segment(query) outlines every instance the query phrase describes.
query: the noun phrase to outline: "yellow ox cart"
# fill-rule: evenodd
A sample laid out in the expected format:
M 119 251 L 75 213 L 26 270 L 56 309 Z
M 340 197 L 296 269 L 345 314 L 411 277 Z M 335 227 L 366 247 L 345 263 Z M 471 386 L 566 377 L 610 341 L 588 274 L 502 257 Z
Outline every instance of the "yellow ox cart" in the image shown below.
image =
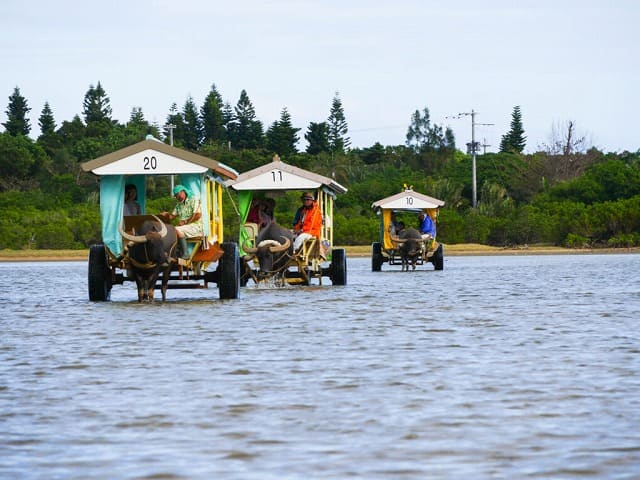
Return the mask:
M 273 279 L 287 285 L 310 285 L 314 280 L 322 284 L 322 277 L 329 277 L 333 285 L 347 285 L 347 266 L 345 249 L 333 248 L 333 218 L 334 200 L 338 194 L 343 194 L 348 190 L 333 179 L 282 162 L 277 155 L 271 163 L 240 174 L 236 179 L 228 182 L 231 188 L 238 191 L 241 221 L 239 236 L 239 246 L 243 263 L 241 283 L 244 287 L 250 279 L 257 283 Z M 313 197 L 322 215 L 321 225 L 318 236 L 312 236 L 293 248 L 296 243 L 291 231 L 291 219 L 263 227 L 255 222 L 249 220 L 249 213 L 254 199 L 259 198 L 279 199 L 284 198 L 284 193 L 289 191 L 309 192 Z M 265 234 L 275 230 L 277 226 L 277 238 L 265 238 Z M 263 244 L 270 245 L 267 251 L 263 251 Z
M 400 223 L 405 223 L 398 219 L 407 218 L 416 223 L 418 214 L 423 213 L 431 218 L 434 228 L 437 221 L 439 208 L 444 206 L 445 202 L 423 194 L 413 191 L 412 187 L 405 187 L 402 192 L 372 203 L 372 208 L 380 218 L 379 241 L 372 243 L 372 271 L 376 272 L 381 271 L 383 263 L 391 265 L 401 265 L 402 261 L 400 248 L 402 240 L 396 229 Z M 444 264 L 444 246 L 436 240 L 435 229 L 432 236 L 423 235 L 420 241 L 420 251 L 417 261 L 418 265 L 432 263 L 435 270 L 443 270 Z
M 222 191 L 227 180 L 236 178 L 237 172 L 223 164 L 209 158 L 168 145 L 150 136 L 146 140 L 82 164 L 82 169 L 99 177 L 102 242 L 90 246 L 88 272 L 89 299 L 93 301 L 106 301 L 110 299 L 112 286 L 135 280 L 132 274 L 145 273 L 154 280 L 146 299 L 152 300 L 154 284 L 160 273 L 156 272 L 154 278 L 150 273 L 153 269 L 160 268 L 167 278 L 167 285 L 163 284 L 163 299 L 167 288 L 206 288 L 211 281 L 218 284 L 220 299 L 238 298 L 240 266 L 237 244 L 223 241 Z M 142 237 L 134 235 L 137 228 L 152 223 L 160 235 L 173 231 L 167 224 L 168 220 L 146 211 L 146 190 L 150 177 L 171 176 L 190 191 L 200 203 L 204 235 L 188 239 L 188 258 L 177 258 L 174 245 L 169 245 L 166 252 L 168 258 L 160 266 L 151 261 L 141 261 L 130 257 L 130 250 L 135 244 L 124 236 L 134 240 Z M 134 185 L 137 190 L 140 214 L 124 216 L 125 185 Z

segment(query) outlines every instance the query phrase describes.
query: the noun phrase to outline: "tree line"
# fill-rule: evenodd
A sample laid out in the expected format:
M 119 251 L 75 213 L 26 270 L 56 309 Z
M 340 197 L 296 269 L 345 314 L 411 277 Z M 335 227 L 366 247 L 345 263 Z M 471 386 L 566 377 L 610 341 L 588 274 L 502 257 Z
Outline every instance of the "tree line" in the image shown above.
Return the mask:
M 572 121 L 558 130 L 551 142 L 532 154 L 523 154 L 527 142 L 520 106 L 513 107 L 510 128 L 502 137 L 499 152 L 477 155 L 478 204 L 472 208 L 471 161 L 472 146 L 466 153 L 457 148 L 453 131 L 432 122 L 428 107 L 419 108 L 409 117 L 405 144 L 384 146 L 377 142 L 368 148 L 351 148 L 347 123 L 339 92 L 332 99 L 326 120 L 310 122 L 303 136 L 307 142 L 306 151 L 298 151 L 301 129 L 295 127 L 287 108 L 283 107 L 280 118 L 266 128 L 257 118 L 256 111 L 245 89 L 234 106 L 224 101 L 214 84 L 199 107 L 189 96 L 181 109 L 171 103 L 164 126 L 148 123 L 140 107 L 133 107 L 128 122 L 113 120 L 109 97 L 100 82 L 89 86 L 82 105 L 82 114 L 57 124 L 51 106 L 46 102 L 38 119 L 39 135 L 32 140 L 28 101 L 17 86 L 10 96 L 0 138 L 0 248 L 84 248 L 101 240 L 97 178 L 80 170 L 78 164 L 143 140 L 149 134 L 180 147 L 223 162 L 242 172 L 270 162 L 276 153 L 286 162 L 335 179 L 350 190 L 337 199 L 334 221 L 337 244 L 367 244 L 377 239 L 379 224 L 370 207 L 374 201 L 399 192 L 404 184 L 447 202 L 438 219 L 438 236 L 443 243 L 479 243 L 502 246 L 541 243 L 576 247 L 619 246 L 640 246 L 640 152 L 605 153 L 586 145 Z M 167 178 L 151 178 L 147 189 L 149 211 L 166 209 L 172 205 Z M 232 191 L 225 198 L 225 219 L 229 238 L 237 238 L 238 221 Z M 286 220 L 299 201 L 293 194 L 278 200 L 276 218 Z

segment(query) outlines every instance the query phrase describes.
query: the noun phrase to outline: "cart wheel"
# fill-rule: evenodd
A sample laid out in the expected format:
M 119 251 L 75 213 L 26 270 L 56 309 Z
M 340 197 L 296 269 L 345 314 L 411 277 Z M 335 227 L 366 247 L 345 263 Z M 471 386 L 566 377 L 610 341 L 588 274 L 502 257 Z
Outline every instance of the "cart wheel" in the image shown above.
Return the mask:
M 437 248 L 432 257 L 432 262 L 434 266 L 435 270 L 443 270 L 444 266 L 444 248 L 443 244 L 439 244 L 438 248 Z
M 238 247 L 236 243 L 230 242 L 226 242 L 221 244 L 224 253 L 219 262 L 220 273 L 218 283 L 220 299 L 235 299 L 239 298 L 240 290 L 240 261 Z
M 344 249 L 334 249 L 332 251 L 331 274 L 331 278 L 333 285 L 339 285 L 343 286 L 347 284 L 347 274 L 346 253 Z
M 108 262 L 106 247 L 102 244 L 90 245 L 88 272 L 88 279 L 89 301 L 106 301 L 110 300 L 110 296 L 112 284 L 111 273 Z
M 383 262 L 382 250 L 382 246 L 380 242 L 373 242 L 372 245 L 372 272 L 376 272 L 381 271 L 381 267 Z

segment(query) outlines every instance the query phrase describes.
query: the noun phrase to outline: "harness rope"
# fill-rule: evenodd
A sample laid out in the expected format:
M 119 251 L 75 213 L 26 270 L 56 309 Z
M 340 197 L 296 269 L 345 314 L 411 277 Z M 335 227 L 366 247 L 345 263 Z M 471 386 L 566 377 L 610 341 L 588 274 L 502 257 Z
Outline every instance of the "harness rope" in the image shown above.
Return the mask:
M 225 191 L 226 190 L 232 205 L 237 215 L 240 216 L 240 213 L 231 195 L 228 188 L 225 188 Z
M 274 270 L 266 271 L 264 272 L 270 274 L 273 276 L 281 272 L 286 269 L 288 265 L 288 261 L 283 263 L 282 267 L 279 268 Z M 272 262 L 272 264 L 278 262 L 285 257 L 288 257 L 288 259 L 294 258 L 290 255 L 289 255 L 287 251 L 283 251 L 281 255 L 276 259 Z M 270 254 L 273 255 L 273 253 Z
M 157 262 L 151 262 L 149 259 L 149 254 L 147 248 L 147 243 L 144 244 L 145 264 L 140 262 L 128 255 L 128 258 L 134 267 L 147 270 L 155 268 L 157 266 Z M 172 255 L 175 249 L 177 244 L 177 240 L 169 247 L 168 254 L 170 263 L 175 263 L 175 260 Z

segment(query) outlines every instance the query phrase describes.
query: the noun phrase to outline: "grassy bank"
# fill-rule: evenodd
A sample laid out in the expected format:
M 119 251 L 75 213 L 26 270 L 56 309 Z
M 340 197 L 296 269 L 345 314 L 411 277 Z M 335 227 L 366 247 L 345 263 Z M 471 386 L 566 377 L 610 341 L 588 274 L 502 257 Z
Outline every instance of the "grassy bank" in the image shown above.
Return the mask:
M 617 253 L 640 253 L 640 248 L 574 249 L 540 245 L 511 247 L 513 248 L 495 247 L 477 244 L 454 244 L 445 246 L 445 256 L 492 255 L 528 255 L 569 254 L 594 254 Z M 23 261 L 86 261 L 88 257 L 88 250 L 6 250 L 0 250 L 0 262 Z M 358 246 L 344 246 L 348 257 L 369 257 L 371 253 L 371 245 L 362 245 Z
M 86 260 L 88 259 L 88 250 L 9 250 L 5 249 L 0 251 L 0 261 L 6 262 L 15 261 L 63 261 Z

